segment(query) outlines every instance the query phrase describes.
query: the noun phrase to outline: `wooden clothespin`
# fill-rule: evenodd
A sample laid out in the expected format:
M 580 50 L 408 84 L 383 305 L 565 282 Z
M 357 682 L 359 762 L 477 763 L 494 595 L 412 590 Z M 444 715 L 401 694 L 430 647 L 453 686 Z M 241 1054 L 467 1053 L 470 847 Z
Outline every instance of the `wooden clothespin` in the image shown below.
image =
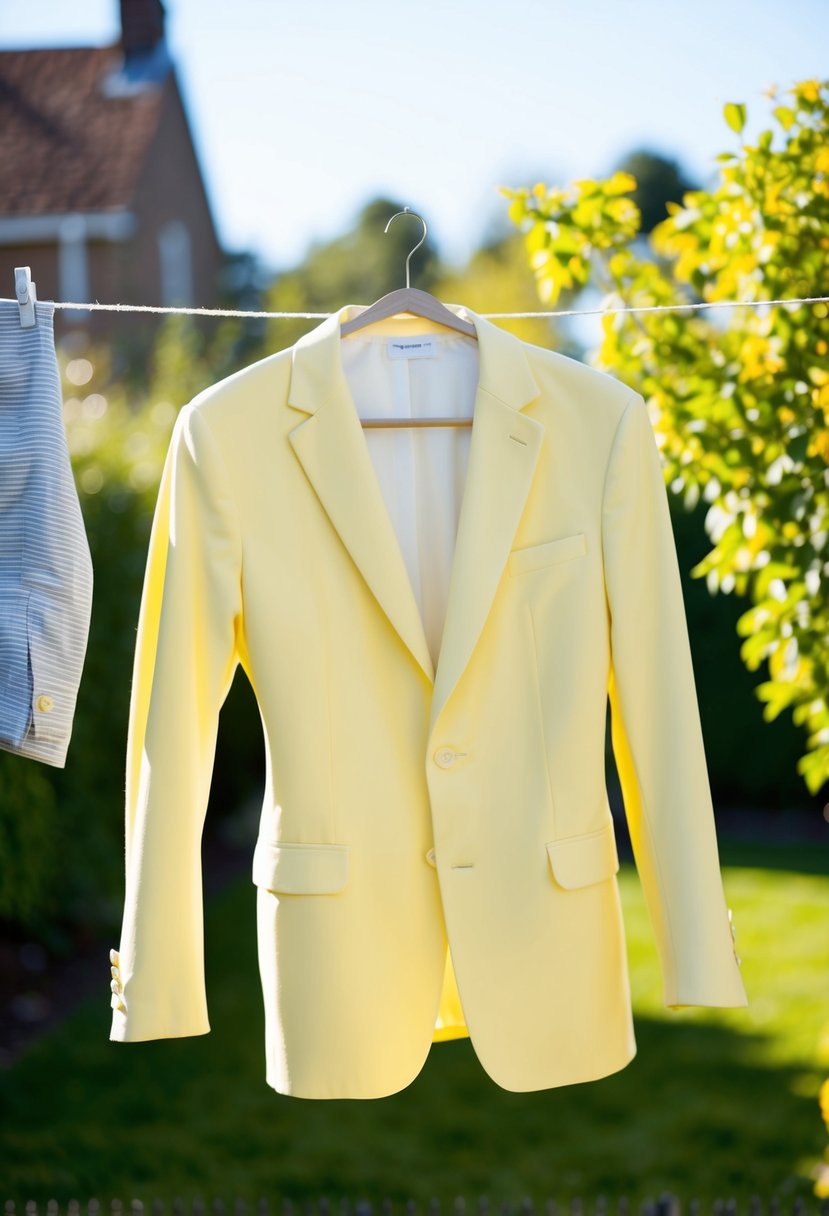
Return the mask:
M 30 266 L 15 267 L 15 284 L 16 296 L 20 312 L 20 323 L 22 328 L 29 328 L 36 325 L 37 319 L 35 304 L 37 299 L 36 292 L 36 284 L 32 281 Z

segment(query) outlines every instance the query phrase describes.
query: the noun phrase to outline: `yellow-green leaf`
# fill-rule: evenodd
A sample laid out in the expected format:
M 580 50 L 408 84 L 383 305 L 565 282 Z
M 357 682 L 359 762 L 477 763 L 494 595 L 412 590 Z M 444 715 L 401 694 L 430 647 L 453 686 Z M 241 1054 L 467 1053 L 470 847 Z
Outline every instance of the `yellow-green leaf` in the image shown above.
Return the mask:
M 726 121 L 733 131 L 739 134 L 744 128 L 747 113 L 745 104 L 729 102 L 724 106 L 723 113 Z

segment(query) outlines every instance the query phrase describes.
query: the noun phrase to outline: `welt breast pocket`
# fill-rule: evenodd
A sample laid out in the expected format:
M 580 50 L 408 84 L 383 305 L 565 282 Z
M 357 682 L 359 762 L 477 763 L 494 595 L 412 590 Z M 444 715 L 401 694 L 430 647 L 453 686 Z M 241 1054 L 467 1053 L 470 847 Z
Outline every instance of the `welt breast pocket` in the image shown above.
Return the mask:
M 513 576 L 585 556 L 587 552 L 587 540 L 585 532 L 578 532 L 529 546 L 512 550 L 509 555 L 507 565 L 509 575 Z

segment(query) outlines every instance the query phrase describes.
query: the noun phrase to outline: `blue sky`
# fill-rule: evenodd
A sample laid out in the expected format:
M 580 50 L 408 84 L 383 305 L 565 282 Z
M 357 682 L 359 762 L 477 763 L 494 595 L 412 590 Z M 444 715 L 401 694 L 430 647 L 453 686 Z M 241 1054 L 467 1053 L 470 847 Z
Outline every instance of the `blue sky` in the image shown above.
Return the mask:
M 385 1 L 166 0 L 168 35 L 221 240 L 228 249 L 256 249 L 273 269 L 296 263 L 312 240 L 325 240 L 347 229 L 366 200 L 383 191 L 425 215 L 431 236 L 447 258 L 461 264 L 507 204 L 496 188 L 606 174 L 625 151 L 640 144 L 678 159 L 687 172 L 704 183 L 715 173 L 715 155 L 738 142 L 722 120 L 722 104 L 730 100 L 748 103 L 750 133 L 759 130 L 770 109 L 765 88 L 825 74 L 829 29 L 829 3 L 814 0 L 696 0 L 682 5 L 654 0 L 532 0 L 509 4 L 480 0 Z M 118 35 L 118 0 L 0 0 L 0 43 L 4 48 L 104 44 Z

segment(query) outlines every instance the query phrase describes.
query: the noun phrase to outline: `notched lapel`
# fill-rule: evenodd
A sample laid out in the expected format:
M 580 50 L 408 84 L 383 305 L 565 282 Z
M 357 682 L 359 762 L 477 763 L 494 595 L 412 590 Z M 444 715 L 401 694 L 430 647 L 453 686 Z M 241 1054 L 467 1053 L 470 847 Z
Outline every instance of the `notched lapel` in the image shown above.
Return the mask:
M 403 554 L 386 506 L 366 440 L 342 366 L 339 329 L 341 322 L 359 310 L 348 304 L 294 344 L 289 406 L 309 414 L 287 436 L 321 503 L 376 600 L 434 687 L 430 732 L 469 661 L 491 607 L 531 485 L 545 429 L 541 422 L 519 411 L 539 393 L 521 341 L 470 310 L 450 304 L 449 308 L 473 321 L 478 332 L 479 372 L 465 484 L 460 513 L 439 662 L 435 671 Z
M 422 621 L 403 555 L 380 488 L 358 415 L 332 396 L 313 413 L 290 432 L 288 437 L 316 493 L 355 564 L 386 615 L 430 680 L 434 681 L 434 669 Z
M 430 733 L 469 661 L 485 623 L 529 493 L 545 429 L 544 425 L 478 385 L 466 481 L 462 502 L 430 720 Z

